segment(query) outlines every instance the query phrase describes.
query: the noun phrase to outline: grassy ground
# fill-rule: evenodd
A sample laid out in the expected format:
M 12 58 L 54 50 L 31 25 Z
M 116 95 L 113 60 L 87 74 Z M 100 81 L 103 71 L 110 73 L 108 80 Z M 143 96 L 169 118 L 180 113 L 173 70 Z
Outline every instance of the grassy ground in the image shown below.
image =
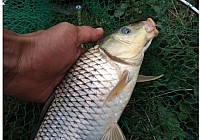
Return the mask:
M 186 6 L 176 0 L 148 0 L 127 0 L 119 1 L 109 0 L 105 1 L 101 0 L 97 2 L 93 0 L 85 0 L 83 3 L 79 1 L 66 3 L 64 0 L 36 1 L 25 0 L 23 1 L 15 0 L 6 3 L 4 7 L 4 26 L 18 33 L 25 33 L 48 28 L 62 21 L 68 21 L 77 25 L 103 26 L 105 32 L 105 36 L 109 34 L 121 26 L 151 17 L 156 21 L 160 34 L 154 41 L 146 53 L 141 70 L 141 74 L 152 75 L 166 74 L 161 79 L 151 82 L 137 84 L 130 101 L 125 110 L 119 122 L 128 140 L 136 140 L 138 139 L 147 140 L 151 139 L 156 140 L 194 140 L 198 139 L 198 88 L 198 72 L 199 68 L 198 61 L 198 45 L 199 21 L 198 16 Z M 28 139 L 32 131 L 38 120 L 42 105 L 20 101 L 9 97 L 4 97 L 4 139 Z M 197 7 L 197 1 L 191 0 L 189 2 Z M 76 6 L 81 4 L 82 10 L 77 10 Z M 84 46 L 88 48 L 94 44 L 85 44 Z M 53 3 L 56 8 L 52 9 L 52 3 Z

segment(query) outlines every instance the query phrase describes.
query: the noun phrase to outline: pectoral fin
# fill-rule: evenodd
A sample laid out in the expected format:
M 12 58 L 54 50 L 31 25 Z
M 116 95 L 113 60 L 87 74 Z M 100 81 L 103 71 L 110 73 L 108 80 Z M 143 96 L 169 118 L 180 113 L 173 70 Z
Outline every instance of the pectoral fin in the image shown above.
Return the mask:
M 118 83 L 117 84 L 110 93 L 107 97 L 104 102 L 104 104 L 107 102 L 111 101 L 117 97 L 127 84 L 130 79 L 129 72 L 126 70 L 125 70 L 122 75 Z
M 163 73 L 162 75 L 156 76 L 152 76 L 138 75 L 137 83 L 138 82 L 145 82 L 155 80 L 165 75 Z
M 101 139 L 102 140 L 126 140 L 126 139 L 122 131 L 117 123 L 113 123 L 115 124 L 112 124 L 108 130 Z
M 40 116 L 39 120 L 31 135 L 30 140 L 34 140 L 41 125 L 42 121 L 43 121 L 46 114 L 51 104 L 55 97 L 55 93 L 52 93 L 49 97 L 45 104 L 44 105 L 41 113 Z

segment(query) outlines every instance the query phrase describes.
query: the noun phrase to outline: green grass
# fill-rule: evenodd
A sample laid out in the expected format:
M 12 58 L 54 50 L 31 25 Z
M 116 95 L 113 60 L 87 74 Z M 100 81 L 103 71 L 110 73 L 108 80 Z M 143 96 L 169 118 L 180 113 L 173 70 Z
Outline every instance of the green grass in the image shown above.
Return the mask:
M 27 11 L 27 7 L 31 5 L 29 0 L 25 1 L 26 5 L 19 7 L 19 2 L 7 2 L 7 6 L 4 7 L 4 26 L 19 33 L 23 33 L 35 31 L 48 28 L 62 21 L 68 21 L 74 24 L 79 25 L 102 26 L 106 36 L 121 26 L 151 17 L 157 23 L 159 32 L 159 36 L 155 38 L 152 44 L 147 51 L 141 69 L 140 73 L 148 75 L 154 75 L 165 74 L 165 76 L 155 81 L 137 84 L 130 101 L 125 110 L 119 122 L 128 140 L 147 140 L 151 139 L 156 140 L 194 140 L 198 139 L 198 80 L 198 56 L 198 39 L 199 27 L 198 16 L 186 6 L 175 0 L 168 0 L 164 1 L 156 0 L 139 0 L 127 0 L 119 1 L 109 0 L 105 1 L 101 0 L 98 2 L 91 0 L 85 0 L 80 11 L 75 10 L 67 14 L 56 12 L 52 10 L 48 2 L 39 1 L 32 4 L 32 9 L 35 9 L 35 13 L 31 14 L 31 8 Z M 36 104 L 24 102 L 8 97 L 4 97 L 4 139 L 27 139 L 37 122 L 41 111 L 41 106 Z M 187 0 L 196 7 L 197 6 L 194 0 Z M 88 48 L 95 44 L 85 44 L 84 46 Z M 57 4 L 62 6 L 64 2 L 60 0 Z M 73 9 L 73 3 L 67 6 Z M 50 3 L 56 3 L 56 0 L 51 0 Z M 10 4 L 15 8 L 8 8 Z M 21 13 L 18 17 L 15 13 Z

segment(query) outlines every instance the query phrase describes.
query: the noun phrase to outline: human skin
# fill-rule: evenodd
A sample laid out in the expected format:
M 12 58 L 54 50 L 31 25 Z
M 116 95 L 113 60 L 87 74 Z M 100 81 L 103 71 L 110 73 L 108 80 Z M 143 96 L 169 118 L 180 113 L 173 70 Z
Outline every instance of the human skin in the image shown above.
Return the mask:
M 55 26 L 54 26 L 47 30 L 41 30 L 37 32 L 25 34 L 17 34 L 7 29 L 3 29 L 3 69 L 4 73 L 3 77 L 4 85 L 4 94 L 24 100 L 33 102 L 44 103 L 48 98 L 52 91 L 65 75 L 67 71 L 76 60 L 84 51 L 80 46 L 80 44 L 90 42 L 95 42 L 102 36 L 103 32 L 103 28 L 97 28 L 97 29 L 87 26 L 76 26 L 67 22 L 63 22 Z

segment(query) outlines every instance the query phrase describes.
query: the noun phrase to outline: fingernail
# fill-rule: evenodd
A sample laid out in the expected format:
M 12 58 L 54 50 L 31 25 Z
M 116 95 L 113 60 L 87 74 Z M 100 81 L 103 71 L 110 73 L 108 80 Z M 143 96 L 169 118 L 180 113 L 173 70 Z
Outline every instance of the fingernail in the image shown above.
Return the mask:
M 97 28 L 96 29 L 102 33 L 104 32 L 103 28 L 101 27 Z
M 99 27 L 95 29 L 99 30 L 103 30 L 103 28 L 101 27 Z

